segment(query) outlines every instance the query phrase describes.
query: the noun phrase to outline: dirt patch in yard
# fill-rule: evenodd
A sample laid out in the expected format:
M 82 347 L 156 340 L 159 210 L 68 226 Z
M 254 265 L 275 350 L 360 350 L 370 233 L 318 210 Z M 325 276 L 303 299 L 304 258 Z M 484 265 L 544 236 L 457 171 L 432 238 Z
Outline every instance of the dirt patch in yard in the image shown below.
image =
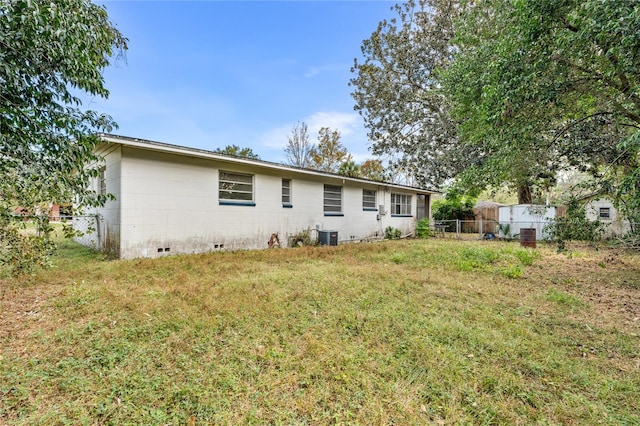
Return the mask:
M 527 279 L 534 282 L 538 281 L 572 295 L 592 307 L 588 320 L 602 326 L 620 326 L 631 329 L 640 334 L 640 256 L 636 253 L 613 249 L 603 249 L 597 250 L 584 248 L 578 253 L 556 253 L 547 247 L 543 252 L 543 258 L 538 262 L 538 266 L 530 269 Z

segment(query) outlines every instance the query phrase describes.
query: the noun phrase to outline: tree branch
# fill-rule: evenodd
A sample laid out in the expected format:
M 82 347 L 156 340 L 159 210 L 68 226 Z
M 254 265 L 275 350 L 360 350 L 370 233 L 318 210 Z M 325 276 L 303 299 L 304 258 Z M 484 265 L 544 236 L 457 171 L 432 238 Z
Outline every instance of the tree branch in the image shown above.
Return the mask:
M 559 131 L 556 132 L 554 137 L 548 147 L 555 145 L 555 144 L 561 136 L 563 136 L 567 131 L 581 123 L 598 116 L 610 115 L 614 115 L 612 112 L 604 111 L 603 112 L 593 113 L 595 114 L 588 115 L 577 120 L 573 121 Z

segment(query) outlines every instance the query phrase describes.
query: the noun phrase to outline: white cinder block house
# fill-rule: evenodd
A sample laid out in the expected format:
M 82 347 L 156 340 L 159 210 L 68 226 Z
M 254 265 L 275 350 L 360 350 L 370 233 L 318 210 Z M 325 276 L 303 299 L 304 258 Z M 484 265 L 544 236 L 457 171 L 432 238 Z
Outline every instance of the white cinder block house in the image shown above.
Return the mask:
M 102 135 L 103 142 L 96 151 L 105 159 L 105 165 L 95 183 L 96 190 L 115 194 L 115 200 L 107 202 L 105 206 L 86 213 L 98 219 L 89 244 L 123 258 L 154 257 L 168 254 L 205 252 L 223 250 L 266 248 L 272 234 L 278 233 L 282 246 L 286 246 L 290 237 L 306 230 L 312 230 L 312 236 L 319 231 L 337 231 L 339 241 L 354 241 L 384 235 L 385 228 L 389 226 L 400 229 L 406 234 L 413 233 L 417 220 L 430 214 L 431 191 L 395 184 L 378 182 L 261 161 L 218 154 L 208 151 L 114 135 Z M 82 220 L 91 220 L 87 217 L 78 219 L 78 226 L 83 228 Z

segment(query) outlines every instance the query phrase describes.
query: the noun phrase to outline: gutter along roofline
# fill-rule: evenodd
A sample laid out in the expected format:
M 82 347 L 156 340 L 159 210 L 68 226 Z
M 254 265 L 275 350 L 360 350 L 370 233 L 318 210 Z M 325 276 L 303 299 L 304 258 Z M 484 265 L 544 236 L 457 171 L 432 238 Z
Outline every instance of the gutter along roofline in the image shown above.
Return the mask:
M 377 181 L 361 178 L 356 178 L 338 174 L 286 165 L 278 163 L 252 159 L 217 153 L 212 151 L 141 139 L 117 135 L 100 133 L 98 135 L 102 141 L 108 144 L 118 144 L 143 149 L 207 159 L 217 160 L 223 162 L 245 165 L 274 170 L 293 172 L 311 176 L 325 177 L 364 184 L 378 185 L 405 191 L 411 191 L 420 194 L 438 194 L 438 191 L 431 190 L 381 181 Z

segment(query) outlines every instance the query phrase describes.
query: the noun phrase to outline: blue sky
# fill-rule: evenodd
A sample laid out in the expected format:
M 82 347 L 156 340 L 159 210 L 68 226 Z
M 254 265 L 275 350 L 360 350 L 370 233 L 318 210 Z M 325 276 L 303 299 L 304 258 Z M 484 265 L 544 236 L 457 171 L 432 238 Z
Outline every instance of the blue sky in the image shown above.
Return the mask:
M 300 120 L 308 124 L 312 141 L 317 141 L 317 132 L 322 125 L 339 130 L 344 144 L 358 162 L 371 157 L 362 118 L 353 109 L 354 103 L 348 83 L 354 58 L 359 57 L 362 41 L 370 36 L 381 20 L 396 15 L 390 10 L 395 2 L 378 1 L 123 1 L 106 0 L 100 3 L 106 6 L 112 21 L 129 40 L 126 62 L 121 61 L 105 70 L 106 85 L 110 92 L 109 100 L 94 98 L 85 101 L 85 106 L 111 115 L 120 127 L 113 133 L 210 150 L 232 144 L 251 148 L 264 160 L 284 162 L 283 149 L 293 126 Z

